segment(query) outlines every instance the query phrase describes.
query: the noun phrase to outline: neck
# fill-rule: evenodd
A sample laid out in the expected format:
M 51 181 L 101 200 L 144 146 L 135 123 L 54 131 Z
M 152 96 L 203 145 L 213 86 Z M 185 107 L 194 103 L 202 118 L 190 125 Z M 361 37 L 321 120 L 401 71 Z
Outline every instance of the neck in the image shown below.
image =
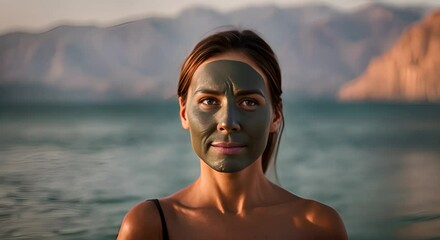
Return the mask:
M 202 161 L 201 162 L 201 175 L 194 185 L 195 189 L 198 193 L 199 198 L 202 204 L 218 209 L 222 213 L 230 213 L 239 215 L 243 215 L 247 209 L 250 209 L 260 204 L 267 196 L 266 194 L 272 185 L 267 179 L 264 174 L 261 165 L 261 158 L 252 164 L 244 169 L 236 173 L 223 173 L 215 171 Z

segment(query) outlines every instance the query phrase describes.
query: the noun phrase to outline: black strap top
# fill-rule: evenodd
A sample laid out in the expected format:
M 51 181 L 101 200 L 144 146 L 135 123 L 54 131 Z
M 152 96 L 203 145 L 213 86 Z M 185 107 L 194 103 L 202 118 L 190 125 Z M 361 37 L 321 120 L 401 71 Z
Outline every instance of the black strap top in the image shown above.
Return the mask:
M 147 201 L 153 201 L 157 208 L 159 212 L 161 220 L 162 230 L 162 239 L 165 240 L 169 240 L 168 232 L 166 223 L 164 215 L 158 199 L 152 199 Z

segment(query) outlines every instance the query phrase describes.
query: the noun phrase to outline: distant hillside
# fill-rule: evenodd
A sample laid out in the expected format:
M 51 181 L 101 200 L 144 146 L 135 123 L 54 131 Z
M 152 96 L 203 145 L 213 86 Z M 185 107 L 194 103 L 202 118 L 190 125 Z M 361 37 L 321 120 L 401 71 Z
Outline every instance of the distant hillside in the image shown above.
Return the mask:
M 110 100 L 156 98 L 167 98 L 175 94 L 176 84 L 179 69 L 184 57 L 201 38 L 225 25 L 234 25 L 257 30 L 273 47 L 279 57 L 283 73 L 286 97 L 335 96 L 340 86 L 363 71 L 371 58 L 384 52 L 397 38 L 406 27 L 421 18 L 426 10 L 422 8 L 397 8 L 373 3 L 353 12 L 340 12 L 328 7 L 315 5 L 291 8 L 280 8 L 272 6 L 250 7 L 223 14 L 210 9 L 200 8 L 187 9 L 175 18 L 147 18 L 105 28 L 89 26 L 60 26 L 49 31 L 37 34 L 15 33 L 0 36 L 0 101 L 20 101 L 45 100 L 49 101 L 68 100 Z
M 392 48 L 383 55 L 372 60 L 366 71 L 359 77 L 343 86 L 339 94 L 340 99 L 345 100 L 370 100 L 393 101 L 436 101 L 440 102 L 440 10 L 431 14 L 419 22 L 409 28 Z

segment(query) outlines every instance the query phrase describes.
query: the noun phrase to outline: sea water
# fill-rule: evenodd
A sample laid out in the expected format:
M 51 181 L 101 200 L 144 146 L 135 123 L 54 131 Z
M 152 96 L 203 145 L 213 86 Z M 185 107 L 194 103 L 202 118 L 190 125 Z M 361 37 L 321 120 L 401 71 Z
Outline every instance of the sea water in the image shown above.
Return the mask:
M 177 102 L 155 102 L 146 103 L 106 104 L 9 105 L 0 107 L 0 239 L 114 239 L 124 215 L 133 205 L 146 199 L 164 197 L 191 183 L 199 175 L 199 163 L 191 147 L 188 132 L 182 129 L 179 121 Z M 277 164 L 280 185 L 299 196 L 320 201 L 336 209 L 344 220 L 350 239 L 440 239 L 440 105 L 424 104 L 354 103 L 340 103 L 333 101 L 297 101 L 284 104 L 285 126 Z

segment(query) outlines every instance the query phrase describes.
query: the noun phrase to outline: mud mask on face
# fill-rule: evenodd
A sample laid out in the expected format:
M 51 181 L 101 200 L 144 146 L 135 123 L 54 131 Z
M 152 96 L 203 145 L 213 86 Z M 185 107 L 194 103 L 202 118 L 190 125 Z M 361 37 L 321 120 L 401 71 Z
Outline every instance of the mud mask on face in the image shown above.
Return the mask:
M 267 143 L 272 116 L 271 100 L 269 91 L 262 76 L 250 66 L 240 61 L 220 60 L 202 65 L 195 73 L 191 83 L 186 104 L 187 117 L 189 124 L 192 145 L 197 156 L 213 169 L 220 172 L 231 173 L 240 171 L 255 162 L 263 153 Z

